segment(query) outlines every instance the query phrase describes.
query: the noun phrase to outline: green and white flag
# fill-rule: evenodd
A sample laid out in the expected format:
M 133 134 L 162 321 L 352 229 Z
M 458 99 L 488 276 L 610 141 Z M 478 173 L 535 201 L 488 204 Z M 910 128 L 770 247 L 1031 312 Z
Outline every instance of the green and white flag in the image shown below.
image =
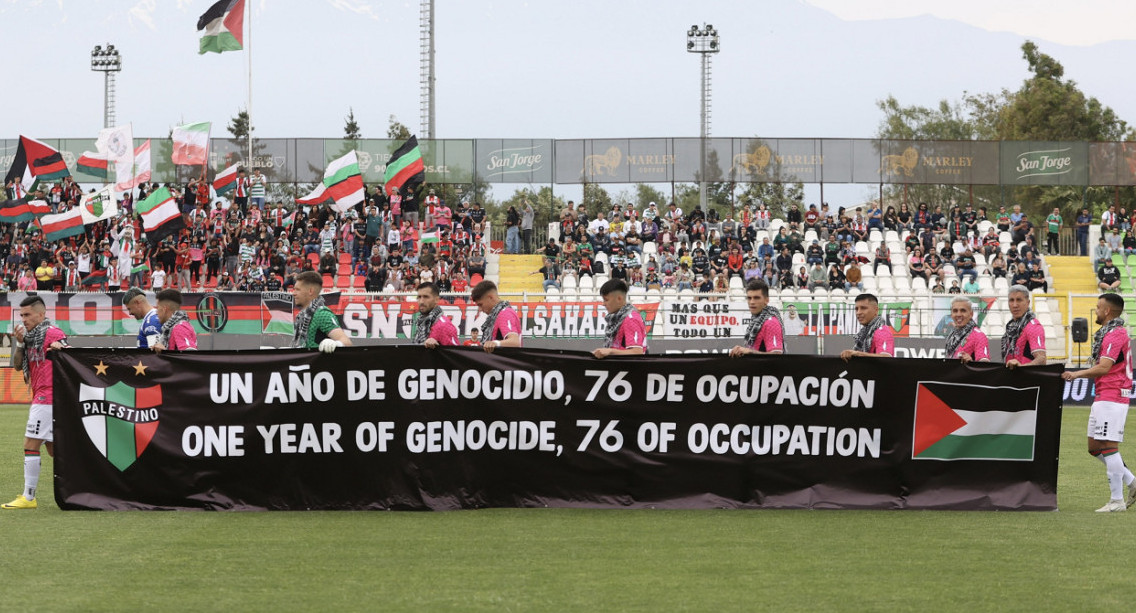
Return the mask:
M 120 210 L 111 187 L 109 185 L 99 190 L 84 194 L 81 200 L 80 206 L 83 222 L 86 225 L 115 217 Z
M 995 460 L 1032 461 L 1034 454 L 1039 388 L 1013 388 L 923 381 L 917 387 L 912 452 L 912 459 L 949 460 Z

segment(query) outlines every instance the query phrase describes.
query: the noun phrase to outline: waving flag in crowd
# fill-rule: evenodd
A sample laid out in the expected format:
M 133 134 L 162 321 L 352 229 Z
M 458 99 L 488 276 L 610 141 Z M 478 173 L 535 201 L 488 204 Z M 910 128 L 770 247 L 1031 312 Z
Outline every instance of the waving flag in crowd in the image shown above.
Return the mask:
M 115 182 L 121 185 L 129 185 L 133 175 L 135 160 L 135 151 L 133 141 L 132 124 L 123 125 L 101 130 L 96 141 L 96 149 L 105 156 L 107 160 L 115 163 Z M 119 189 L 130 189 L 121 187 Z
M 245 0 L 219 0 L 200 16 L 196 26 L 198 31 L 204 30 L 199 47 L 199 54 L 210 52 L 221 53 L 227 51 L 239 50 L 243 49 L 243 27 Z
M 20 193 L 15 194 L 17 198 L 21 197 L 29 191 L 35 179 L 43 180 L 58 179 L 71 175 L 59 151 L 38 140 L 21 135 L 19 144 L 11 165 L 5 177 L 5 184 L 14 179 L 18 181 Z
M 88 175 L 93 176 L 105 181 L 109 177 L 108 168 L 108 161 L 106 156 L 102 153 L 86 151 L 82 154 L 77 163 L 77 170 Z
M 167 187 L 163 186 L 156 190 L 135 206 L 136 211 L 141 217 L 143 224 L 143 228 L 147 235 L 147 240 L 152 244 L 156 244 L 164 237 L 174 233 L 185 227 L 185 223 L 175 200 Z
M 151 180 L 151 159 L 150 150 L 151 140 L 147 139 L 143 144 L 134 149 L 134 161 L 133 170 L 134 176 L 126 183 L 120 183 L 116 186 L 119 191 L 126 191 L 134 188 L 143 183 Z
M 77 207 L 62 213 L 44 216 L 40 218 L 40 224 L 44 232 L 44 239 L 49 242 L 84 233 L 84 223 L 81 208 Z
M 175 127 L 173 131 L 174 146 L 172 156 L 172 163 L 182 165 L 204 165 L 207 159 L 211 122 L 200 122 L 198 123 L 186 124 Z
M 236 182 L 238 174 L 239 163 L 234 164 L 220 172 L 215 178 L 212 184 L 214 190 L 219 197 L 233 190 L 236 186 Z
M 30 200 L 27 198 L 9 200 L 0 204 L 0 223 L 19 223 L 31 221 L 37 217 L 50 213 L 50 207 L 44 200 Z
M 90 224 L 116 216 L 119 209 L 113 191 L 109 185 L 97 191 L 84 194 L 78 207 L 81 212 L 84 224 Z
M 363 182 L 357 158 L 356 152 L 353 150 L 342 157 L 331 162 L 326 169 L 323 181 L 306 197 L 297 199 L 297 203 L 314 205 L 333 201 L 335 210 L 342 212 L 363 201 L 365 194 Z
M 425 182 L 425 172 L 421 152 L 418 146 L 416 136 L 412 136 L 394 152 L 386 167 L 384 191 L 389 195 L 395 190 L 408 189 Z

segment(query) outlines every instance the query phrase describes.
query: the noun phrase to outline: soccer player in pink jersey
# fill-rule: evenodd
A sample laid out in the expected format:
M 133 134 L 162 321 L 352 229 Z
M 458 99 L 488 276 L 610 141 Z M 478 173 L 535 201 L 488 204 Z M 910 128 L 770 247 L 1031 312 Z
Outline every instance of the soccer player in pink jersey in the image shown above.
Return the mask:
M 197 339 L 195 331 L 185 312 L 181 310 L 182 300 L 181 294 L 178 290 L 166 289 L 156 295 L 157 304 L 156 308 L 159 320 L 162 324 L 158 341 L 150 348 L 156 352 L 160 352 L 164 350 L 176 351 L 197 350 Z
M 1062 378 L 1068 381 L 1079 378 L 1095 378 L 1095 396 L 1088 421 L 1088 452 L 1104 463 L 1110 490 L 1110 501 L 1096 512 L 1123 512 L 1136 501 L 1136 476 L 1124 465 L 1118 447 L 1124 436 L 1124 428 L 1133 385 L 1131 343 L 1122 315 L 1124 308 L 1123 298 L 1113 292 L 1099 295 L 1096 311 L 1096 323 L 1101 326 L 1094 335 L 1092 349 L 1093 366 L 1089 369 L 1062 372 Z M 1127 500 L 1123 497 L 1127 485 Z
M 646 351 L 646 327 L 639 310 L 627 302 L 628 284 L 621 279 L 610 279 L 601 286 L 600 293 L 607 313 L 604 346 L 593 351 L 593 356 L 599 360 L 609 356 L 628 355 L 643 355 Z
M 458 346 L 457 331 L 453 323 L 446 317 L 438 304 L 440 296 L 440 292 L 438 286 L 431 282 L 425 282 L 417 286 L 417 295 L 419 314 L 415 329 L 414 342 L 423 345 L 428 348 L 435 348 L 441 346 Z
M 958 359 L 965 363 L 972 361 L 990 362 L 988 337 L 979 329 L 973 318 L 973 306 L 969 297 L 957 296 L 951 301 L 951 316 L 954 328 L 946 338 L 946 353 L 949 359 Z
M 497 287 L 493 281 L 485 280 L 476 285 L 471 292 L 471 299 L 487 317 L 481 328 L 481 335 L 484 340 L 482 347 L 486 352 L 491 353 L 500 347 L 522 347 L 520 319 L 516 311 L 510 306 L 508 301 L 502 301 L 499 296 Z
M 24 492 L 14 500 L 0 507 L 9 510 L 38 508 L 36 496 L 41 464 L 40 449 L 45 446 L 49 454 L 53 456 L 53 386 L 51 361 L 47 359 L 47 351 L 64 349 L 67 345 L 65 335 L 61 329 L 52 325 L 46 316 L 46 307 L 42 298 L 32 294 L 20 302 L 20 315 L 22 326 L 17 326 L 14 331 L 13 365 L 23 369 L 25 381 L 31 386 L 32 396 L 24 443 Z
M 1012 368 L 1030 366 L 1041 366 L 1046 364 L 1045 330 L 1030 308 L 1030 292 L 1024 285 L 1014 285 L 1008 289 L 1008 304 L 1012 319 L 1006 326 L 1001 345 L 1003 359 L 1007 367 Z
M 733 357 L 754 354 L 784 354 L 784 325 L 779 310 L 769 304 L 768 284 L 763 279 L 752 279 L 746 286 L 746 295 L 747 305 L 752 316 L 745 337 L 745 344 L 736 346 L 731 349 L 729 355 Z
M 879 313 L 878 299 L 875 295 L 868 293 L 857 295 L 855 302 L 855 317 L 862 327 L 855 337 L 854 349 L 841 351 L 840 357 L 846 361 L 854 357 L 894 357 L 894 337 L 891 326 Z

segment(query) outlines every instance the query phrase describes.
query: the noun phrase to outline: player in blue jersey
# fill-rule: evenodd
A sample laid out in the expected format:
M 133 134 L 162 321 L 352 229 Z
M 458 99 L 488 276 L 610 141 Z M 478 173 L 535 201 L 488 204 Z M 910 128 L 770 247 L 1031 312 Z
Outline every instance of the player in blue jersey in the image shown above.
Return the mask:
M 132 288 L 123 294 L 123 305 L 131 315 L 140 321 L 140 327 L 137 339 L 139 348 L 149 348 L 157 339 L 161 332 L 162 324 L 157 313 L 157 309 L 151 306 L 144 292 L 137 288 Z

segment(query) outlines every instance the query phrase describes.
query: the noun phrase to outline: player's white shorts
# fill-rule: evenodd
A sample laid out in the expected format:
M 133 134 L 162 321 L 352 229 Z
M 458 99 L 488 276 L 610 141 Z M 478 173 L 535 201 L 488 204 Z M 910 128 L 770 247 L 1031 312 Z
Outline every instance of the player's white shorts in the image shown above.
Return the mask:
M 53 408 L 51 404 L 30 404 L 29 417 L 26 429 L 26 437 L 49 442 L 53 442 Z
M 1087 437 L 1097 440 L 1122 442 L 1126 418 L 1129 407 L 1128 403 L 1123 403 L 1104 401 L 1097 401 L 1092 404 L 1088 421 Z

